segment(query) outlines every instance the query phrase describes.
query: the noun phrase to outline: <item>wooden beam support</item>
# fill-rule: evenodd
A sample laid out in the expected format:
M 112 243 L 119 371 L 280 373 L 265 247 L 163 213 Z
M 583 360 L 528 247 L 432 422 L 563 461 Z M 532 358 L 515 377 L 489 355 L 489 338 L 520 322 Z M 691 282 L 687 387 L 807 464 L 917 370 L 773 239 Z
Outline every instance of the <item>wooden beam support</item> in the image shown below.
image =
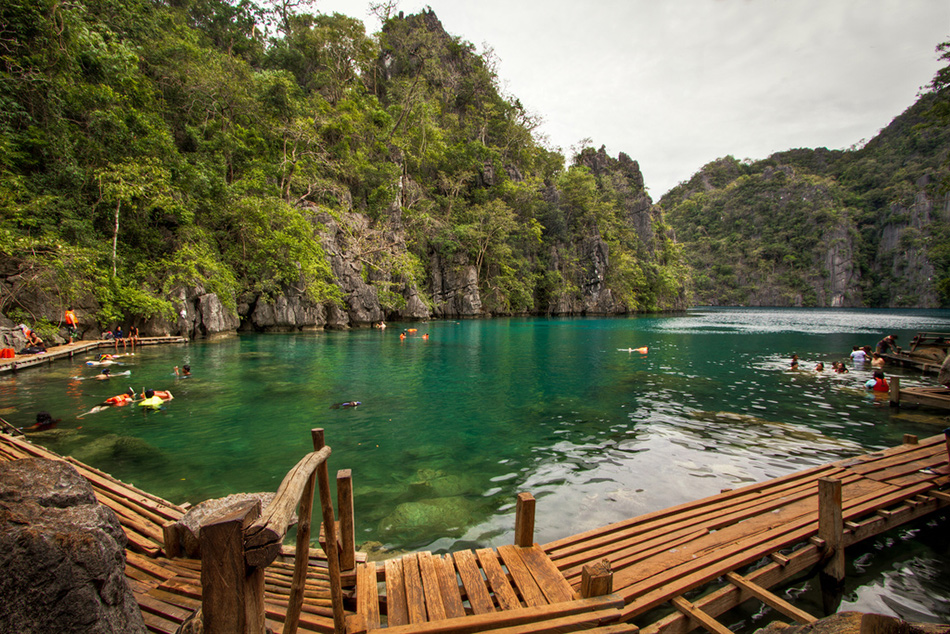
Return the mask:
M 731 630 L 720 623 L 715 619 L 696 607 L 687 600 L 680 596 L 671 599 L 671 602 L 677 610 L 693 619 L 699 623 L 712 634 L 732 634 Z
M 785 615 L 804 625 L 817 621 L 815 617 L 800 609 L 762 587 L 734 572 L 729 572 L 724 576 L 728 581 L 734 585 L 748 592 L 761 601 Z
M 524 492 L 517 494 L 515 526 L 514 545 L 521 547 L 531 547 L 534 543 L 535 499 L 531 493 Z
M 892 376 L 889 382 L 889 403 L 891 407 L 900 407 L 900 377 Z
M 201 527 L 198 535 L 202 556 L 201 575 L 203 632 L 207 634 L 261 634 L 265 633 L 264 569 L 245 565 L 244 544 L 244 531 L 260 515 L 260 503 L 256 501 Z
M 918 445 L 918 436 L 911 434 L 904 434 L 903 439 L 903 444 L 914 445 Z
M 843 531 L 842 496 L 842 483 L 839 479 L 827 478 L 822 478 L 818 480 L 819 490 L 818 501 L 819 507 L 818 530 L 818 537 L 827 544 L 830 558 L 824 568 L 824 572 L 839 581 L 843 580 L 845 575 L 845 561 Z
M 294 562 L 294 569 L 286 614 L 282 634 L 296 634 L 301 614 L 306 582 L 306 578 L 309 565 L 309 550 L 312 520 L 313 501 L 316 484 L 316 472 L 311 472 L 299 500 L 297 534 L 296 538 Z M 312 439 L 315 451 L 323 448 L 316 446 L 316 438 L 312 433 Z
M 950 495 L 946 492 L 935 490 L 931 490 L 926 494 L 945 502 L 950 502 Z
M 580 590 L 580 594 L 582 598 L 607 595 L 613 593 L 613 574 L 609 560 L 605 558 L 599 562 L 583 566 Z
M 352 479 L 352 473 L 350 469 L 342 469 L 337 472 L 337 492 L 341 550 L 340 568 L 344 571 L 354 571 L 356 566 L 355 525 Z
M 323 460 L 317 469 L 318 487 L 327 546 L 326 552 L 330 582 L 331 602 L 333 611 L 334 629 L 335 634 L 345 634 L 345 616 L 343 604 L 340 563 L 337 541 L 334 512 L 330 490 L 329 475 L 326 460 Z M 325 445 L 324 429 L 318 428 L 311 431 L 315 450 L 323 449 Z

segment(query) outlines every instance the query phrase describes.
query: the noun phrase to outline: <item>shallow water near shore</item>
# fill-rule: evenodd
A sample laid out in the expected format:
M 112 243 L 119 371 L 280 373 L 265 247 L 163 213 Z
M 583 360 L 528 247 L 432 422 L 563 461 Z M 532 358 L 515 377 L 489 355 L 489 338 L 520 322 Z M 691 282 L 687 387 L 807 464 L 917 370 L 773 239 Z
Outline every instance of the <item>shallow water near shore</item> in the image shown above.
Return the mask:
M 536 540 L 541 543 L 604 524 L 856 454 L 899 444 L 905 432 L 925 437 L 941 433 L 948 420 L 937 412 L 896 410 L 862 389 L 871 369 L 849 366 L 850 374 L 815 373 L 815 363 L 847 359 L 852 345 L 872 345 L 892 332 L 906 346 L 916 331 L 950 332 L 950 312 L 792 309 L 694 309 L 683 315 L 622 318 L 526 318 L 391 325 L 385 330 L 235 336 L 217 341 L 140 348 L 112 372 L 131 371 L 131 376 L 92 381 L 99 369 L 84 365 L 91 356 L 0 376 L 0 403 L 5 419 L 18 426 L 30 424 L 41 409 L 63 420 L 56 431 L 33 435 L 33 439 L 173 501 L 191 503 L 240 491 L 275 490 L 288 469 L 310 449 L 309 429 L 322 426 L 332 450 L 330 469 L 353 469 L 358 542 L 377 541 L 392 550 L 445 550 L 511 543 L 515 494 L 530 490 L 538 500 Z M 950 620 L 949 560 L 945 523 L 936 528 L 914 527 L 860 547 L 849 571 L 848 607 L 901 615 L 899 605 L 919 620 Z M 130 387 L 172 390 L 175 398 L 160 412 L 118 407 L 81 417 L 97 403 Z M 904 385 L 933 385 L 933 377 L 894 369 Z M 737 615 L 736 631 L 755 625 L 757 614 Z M 194 376 L 176 380 L 172 368 L 189 362 Z M 799 354 L 802 371 L 788 371 L 791 353 Z M 807 595 L 814 584 L 806 581 L 792 591 Z M 398 335 L 405 328 L 417 328 L 403 342 Z M 333 406 L 359 400 L 359 407 Z M 629 350 L 649 346 L 648 354 Z

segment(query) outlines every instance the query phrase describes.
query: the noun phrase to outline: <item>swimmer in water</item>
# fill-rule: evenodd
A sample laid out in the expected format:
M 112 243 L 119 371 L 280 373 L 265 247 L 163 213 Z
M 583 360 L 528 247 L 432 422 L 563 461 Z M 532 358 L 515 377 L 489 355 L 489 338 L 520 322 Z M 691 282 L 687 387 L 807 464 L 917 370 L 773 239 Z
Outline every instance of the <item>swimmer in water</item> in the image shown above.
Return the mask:
M 349 402 L 337 403 L 330 406 L 331 409 L 336 409 L 354 407 L 361 405 L 361 402 L 357 401 L 347 401 Z

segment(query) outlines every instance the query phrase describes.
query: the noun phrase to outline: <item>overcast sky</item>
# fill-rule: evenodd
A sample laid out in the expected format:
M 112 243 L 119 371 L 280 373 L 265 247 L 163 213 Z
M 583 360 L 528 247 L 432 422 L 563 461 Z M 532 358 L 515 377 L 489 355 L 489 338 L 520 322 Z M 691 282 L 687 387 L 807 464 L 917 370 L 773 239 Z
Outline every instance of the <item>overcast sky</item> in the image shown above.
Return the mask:
M 489 45 L 499 58 L 498 72 L 503 90 L 545 121 L 538 131 L 570 160 L 571 148 L 587 137 L 614 157 L 621 151 L 638 161 L 654 201 L 679 182 L 689 179 L 703 165 L 722 156 L 758 159 L 777 151 L 801 147 L 845 148 L 872 137 L 912 103 L 940 66 L 934 46 L 950 38 L 950 0 L 587 0 L 401 0 L 398 8 L 409 14 L 431 6 L 448 33 L 474 44 L 479 53 Z M 379 23 L 368 14 L 368 0 L 314 0 L 314 8 L 324 13 L 338 12 L 363 20 L 370 35 L 379 30 Z

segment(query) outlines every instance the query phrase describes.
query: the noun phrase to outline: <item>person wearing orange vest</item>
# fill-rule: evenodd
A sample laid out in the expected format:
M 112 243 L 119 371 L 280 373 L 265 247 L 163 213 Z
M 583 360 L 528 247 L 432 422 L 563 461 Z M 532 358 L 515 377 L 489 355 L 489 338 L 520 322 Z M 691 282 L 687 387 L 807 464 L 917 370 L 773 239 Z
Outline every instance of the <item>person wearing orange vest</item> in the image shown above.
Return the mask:
M 78 336 L 78 319 L 72 308 L 70 308 L 65 311 L 65 321 L 69 335 L 69 344 L 72 344 L 74 337 Z

